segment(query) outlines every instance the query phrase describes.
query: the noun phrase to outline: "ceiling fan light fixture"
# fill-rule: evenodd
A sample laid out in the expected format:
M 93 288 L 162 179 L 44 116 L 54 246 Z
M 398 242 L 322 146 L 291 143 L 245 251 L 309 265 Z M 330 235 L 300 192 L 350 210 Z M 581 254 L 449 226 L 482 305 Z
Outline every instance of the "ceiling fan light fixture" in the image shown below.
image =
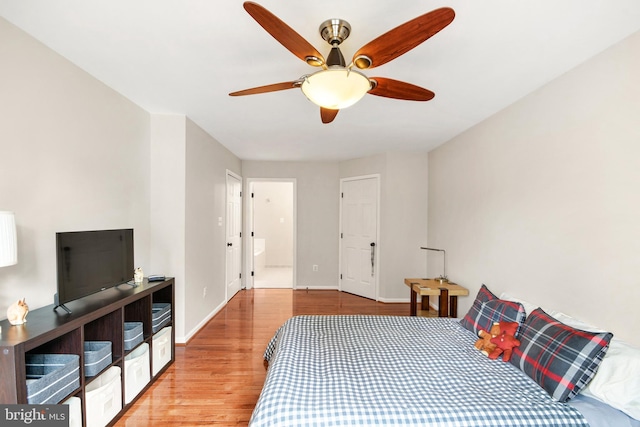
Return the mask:
M 346 108 L 358 102 L 371 88 L 371 84 L 368 78 L 363 74 L 357 71 L 342 67 L 337 67 L 319 71 L 305 77 L 301 85 L 301 89 L 305 96 L 313 103 L 321 107 L 334 110 Z

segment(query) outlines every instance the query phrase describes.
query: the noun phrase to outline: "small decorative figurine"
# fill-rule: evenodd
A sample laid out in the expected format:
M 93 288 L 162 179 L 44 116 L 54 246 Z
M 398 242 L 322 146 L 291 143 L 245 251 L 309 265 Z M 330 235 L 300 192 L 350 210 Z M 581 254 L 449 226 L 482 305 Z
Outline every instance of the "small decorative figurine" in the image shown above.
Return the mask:
M 137 283 L 141 283 L 143 282 L 144 274 L 142 268 L 136 268 L 134 272 L 134 282 Z
M 13 325 L 20 325 L 26 322 L 26 317 L 29 310 L 24 298 L 21 300 L 19 300 L 9 306 L 7 310 L 7 320 Z

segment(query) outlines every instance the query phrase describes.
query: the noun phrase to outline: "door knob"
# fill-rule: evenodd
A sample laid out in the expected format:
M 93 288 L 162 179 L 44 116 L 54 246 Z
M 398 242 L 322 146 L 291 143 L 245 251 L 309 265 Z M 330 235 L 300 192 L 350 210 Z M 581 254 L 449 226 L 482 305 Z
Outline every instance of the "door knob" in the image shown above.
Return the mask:
M 227 243 L 227 247 L 231 247 L 232 245 L 232 243 Z

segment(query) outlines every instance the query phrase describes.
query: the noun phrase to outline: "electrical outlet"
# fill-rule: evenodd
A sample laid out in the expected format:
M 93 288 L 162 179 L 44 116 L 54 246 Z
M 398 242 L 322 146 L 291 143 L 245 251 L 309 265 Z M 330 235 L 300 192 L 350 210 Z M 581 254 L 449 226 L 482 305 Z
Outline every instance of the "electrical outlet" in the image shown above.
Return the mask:
M 203 290 L 203 298 L 206 297 L 207 293 L 207 287 L 204 287 Z
M 317 272 L 318 270 L 318 265 L 313 265 L 312 268 L 314 272 Z

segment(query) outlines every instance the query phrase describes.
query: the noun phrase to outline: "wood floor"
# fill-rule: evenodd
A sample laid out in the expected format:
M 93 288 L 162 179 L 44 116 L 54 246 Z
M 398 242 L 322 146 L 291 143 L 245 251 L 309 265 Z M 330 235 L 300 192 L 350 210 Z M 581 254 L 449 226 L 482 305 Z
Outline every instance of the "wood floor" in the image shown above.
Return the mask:
M 409 315 L 409 303 L 385 304 L 337 291 L 323 290 L 258 289 L 240 291 L 187 345 L 176 347 L 176 361 L 140 398 L 115 425 L 133 427 L 191 426 L 206 425 L 228 426 L 247 425 L 261 390 L 266 374 L 262 356 L 268 342 L 278 327 L 291 316 L 305 314 L 360 314 Z

